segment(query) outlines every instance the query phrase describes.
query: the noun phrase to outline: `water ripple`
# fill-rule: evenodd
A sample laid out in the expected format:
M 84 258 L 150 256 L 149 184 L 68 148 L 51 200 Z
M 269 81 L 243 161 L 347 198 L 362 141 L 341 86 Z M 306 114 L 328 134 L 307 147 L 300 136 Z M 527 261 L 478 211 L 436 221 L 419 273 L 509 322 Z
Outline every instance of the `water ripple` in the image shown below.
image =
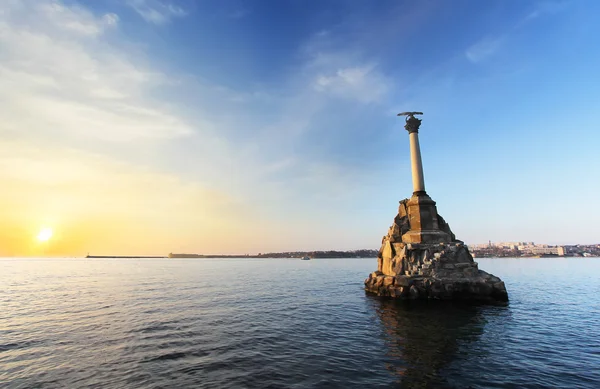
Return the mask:
M 401 303 L 367 296 L 362 289 L 362 281 L 375 266 L 374 259 L 314 260 L 67 260 L 0 260 L 0 303 L 0 386 L 11 388 L 165 388 L 174 387 L 223 388 L 390 388 L 394 387 L 497 388 L 600 387 L 600 261 L 596 259 L 482 259 L 479 266 L 505 279 L 511 298 L 510 305 L 488 307 L 428 303 L 422 304 Z

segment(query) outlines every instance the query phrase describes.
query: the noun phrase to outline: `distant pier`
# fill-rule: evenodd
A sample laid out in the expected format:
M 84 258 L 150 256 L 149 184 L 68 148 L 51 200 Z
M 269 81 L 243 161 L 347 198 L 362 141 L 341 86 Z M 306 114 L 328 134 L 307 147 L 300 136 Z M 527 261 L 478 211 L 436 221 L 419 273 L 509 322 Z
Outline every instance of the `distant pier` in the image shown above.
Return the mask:
M 97 258 L 95 259 L 102 258 L 109 258 L 128 259 L 134 259 L 153 258 L 169 258 L 165 256 L 106 256 L 92 255 L 88 255 L 84 258 Z

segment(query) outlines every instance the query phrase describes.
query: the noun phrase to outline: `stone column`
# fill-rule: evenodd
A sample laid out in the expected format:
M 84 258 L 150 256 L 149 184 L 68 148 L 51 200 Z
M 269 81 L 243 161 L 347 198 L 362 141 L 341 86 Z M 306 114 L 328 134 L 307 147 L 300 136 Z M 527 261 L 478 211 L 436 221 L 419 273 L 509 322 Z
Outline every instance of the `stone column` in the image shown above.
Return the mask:
M 405 128 L 409 133 L 413 190 L 413 195 L 406 204 L 410 228 L 411 229 L 402 236 L 402 241 L 406 243 L 431 243 L 448 242 L 450 239 L 450 235 L 439 229 L 436 204 L 427 194 L 425 190 L 423 169 L 418 136 L 418 131 L 422 120 L 413 117 L 422 112 L 405 112 L 398 115 L 407 115 Z
M 406 120 L 405 128 L 409 133 L 412 178 L 413 186 L 413 193 L 418 195 L 421 194 L 425 194 L 425 190 L 423 169 L 418 136 L 418 131 L 422 120 L 416 118 L 412 115 L 409 115 Z
M 413 192 L 418 194 L 425 193 L 424 177 L 421 157 L 420 148 L 418 137 L 418 131 L 409 132 L 410 149 L 411 159 L 411 165 L 413 188 Z

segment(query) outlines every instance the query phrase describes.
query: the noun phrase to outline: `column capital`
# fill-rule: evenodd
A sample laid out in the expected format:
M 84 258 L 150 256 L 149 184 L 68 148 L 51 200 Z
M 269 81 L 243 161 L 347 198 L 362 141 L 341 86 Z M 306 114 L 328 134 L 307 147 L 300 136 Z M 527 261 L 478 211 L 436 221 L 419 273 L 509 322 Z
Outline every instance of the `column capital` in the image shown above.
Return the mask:
M 411 115 L 406 117 L 406 121 L 405 128 L 409 133 L 418 133 L 419 128 L 421 123 L 421 120 Z
M 421 112 L 414 111 L 411 111 L 407 112 L 402 112 L 397 115 L 400 116 L 406 116 L 406 121 L 405 128 L 409 133 L 418 133 L 418 130 L 421 123 L 421 120 L 414 117 L 414 115 L 423 115 L 423 113 Z

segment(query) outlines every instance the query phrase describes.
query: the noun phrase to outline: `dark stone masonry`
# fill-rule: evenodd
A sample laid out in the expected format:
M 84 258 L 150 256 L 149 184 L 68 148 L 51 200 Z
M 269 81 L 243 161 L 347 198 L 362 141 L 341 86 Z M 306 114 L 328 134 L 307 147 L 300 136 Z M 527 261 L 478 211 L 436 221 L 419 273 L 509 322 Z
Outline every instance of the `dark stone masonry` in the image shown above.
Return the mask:
M 406 243 L 402 241 L 402 233 L 406 234 L 410 229 L 405 207 L 408 200 L 402 200 L 400 204 L 400 210 L 383 241 L 378 256 L 378 268 L 365 281 L 366 290 L 377 295 L 403 299 L 477 300 L 485 302 L 508 301 L 508 296 L 504 283 L 497 277 L 479 269 L 465 244 L 455 239 L 447 223 L 443 222 L 443 230 L 450 238 L 447 242 L 431 243 Z M 443 219 L 438 214 L 438 222 Z

